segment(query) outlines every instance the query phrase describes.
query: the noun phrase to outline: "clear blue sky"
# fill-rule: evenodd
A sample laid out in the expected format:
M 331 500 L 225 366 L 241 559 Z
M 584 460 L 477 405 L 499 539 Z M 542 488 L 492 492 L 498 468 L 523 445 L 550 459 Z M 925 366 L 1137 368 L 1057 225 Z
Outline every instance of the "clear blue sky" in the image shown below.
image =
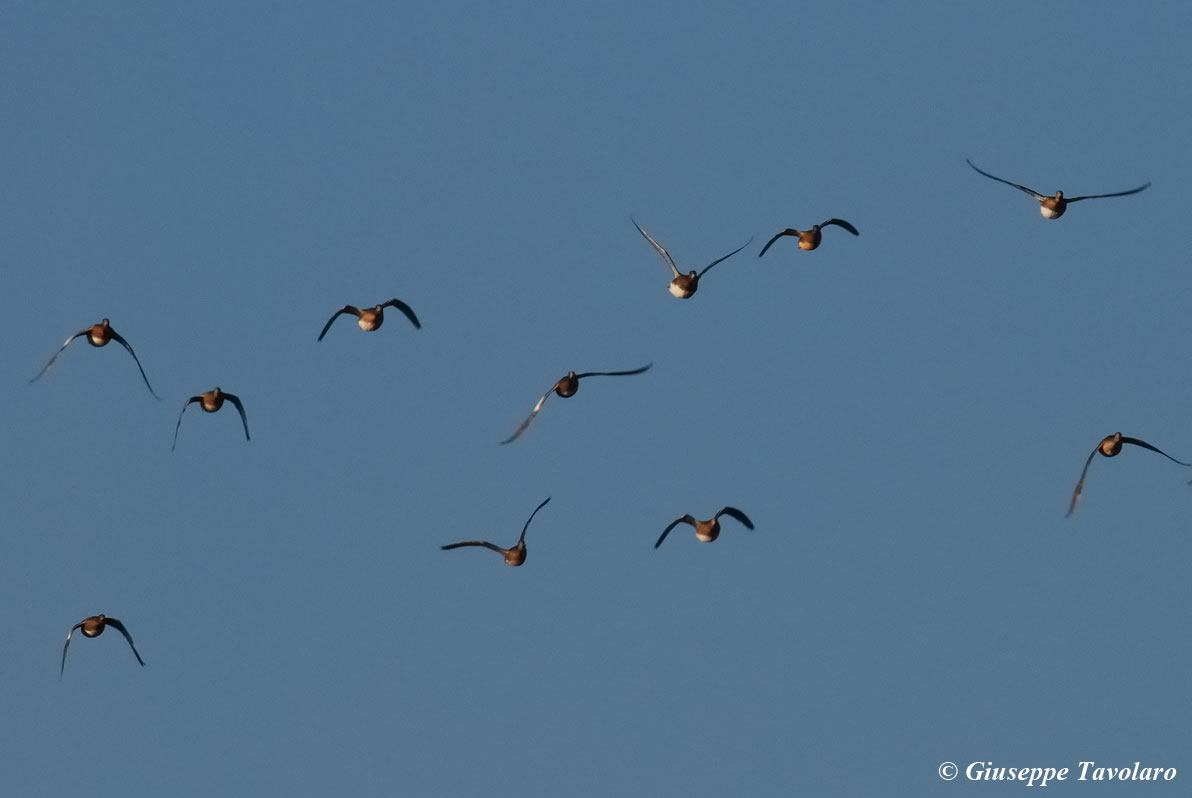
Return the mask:
M 840 796 L 1021 795 L 1022 786 L 940 781 L 940 762 L 1073 767 L 1081 760 L 1179 768 L 1174 784 L 1057 786 L 1102 795 L 1186 795 L 1191 774 L 1191 473 L 1141 448 L 1093 463 L 1080 507 L 1063 517 L 1083 460 L 1102 437 L 1118 430 L 1192 460 L 1187 228 L 1192 10 L 1184 5 L 1091 3 L 597 4 L 204 3 L 190 4 L 59 2 L 0 8 L 0 292 L 5 393 L 0 604 L 7 612 L 0 666 L 0 792 L 12 796 Z M 26 384 L 65 338 L 106 316 L 135 349 L 162 402 L 150 397 L 125 351 L 74 343 L 40 382 Z M 1044 192 L 1102 193 L 1154 182 L 1139 196 L 1083 202 L 1047 222 L 1029 197 L 973 173 L 964 161 Z M 498 446 L 566 370 L 625 370 L 653 361 L 643 376 L 586 380 L 572 399 L 552 398 L 521 440 Z M 342 318 L 320 344 L 315 336 L 338 307 L 405 299 L 424 321 L 420 332 L 395 313 L 372 335 Z M 687 271 L 754 241 L 708 274 L 691 300 L 671 298 L 666 267 L 630 223 L 631 214 Z M 727 520 L 720 541 L 700 544 L 685 526 L 654 551 L 660 530 L 684 512 L 705 518 L 728 503 L 753 517 L 753 533 Z M 148 665 L 142 670 L 117 634 L 74 641 L 61 683 L 57 664 L 68 628 L 101 611 L 125 621 Z M 176 453 L 169 444 L 184 399 L 217 385 L 243 398 L 254 439 L 247 443 L 233 411 L 186 413 Z M 439 551 L 440 544 L 480 537 L 507 546 L 546 496 L 528 535 L 528 563 L 514 570 L 485 550 Z M 771 234 L 835 216 L 856 224 L 860 238 L 831 227 L 814 253 L 783 240 L 757 258 Z

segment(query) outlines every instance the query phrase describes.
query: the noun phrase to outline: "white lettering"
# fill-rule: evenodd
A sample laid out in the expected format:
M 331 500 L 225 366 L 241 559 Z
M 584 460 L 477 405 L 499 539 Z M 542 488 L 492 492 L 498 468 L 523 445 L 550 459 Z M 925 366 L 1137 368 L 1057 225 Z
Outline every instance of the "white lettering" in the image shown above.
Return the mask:
M 1100 781 L 1157 781 L 1161 778 L 1166 781 L 1174 780 L 1177 772 L 1175 768 L 1162 768 L 1142 767 L 1140 762 L 1136 761 L 1132 768 L 1107 766 L 1097 767 L 1093 761 L 1079 761 L 1080 773 L 1077 779 L 1081 781 L 1089 780 Z

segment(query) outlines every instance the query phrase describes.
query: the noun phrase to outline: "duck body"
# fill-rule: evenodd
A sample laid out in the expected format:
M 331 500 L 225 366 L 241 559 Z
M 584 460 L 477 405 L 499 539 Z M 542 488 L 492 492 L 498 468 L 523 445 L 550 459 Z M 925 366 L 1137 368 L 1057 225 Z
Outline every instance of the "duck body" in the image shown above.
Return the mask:
M 1109 457 L 1115 456 L 1121 452 L 1123 444 L 1123 435 L 1119 432 L 1105 438 L 1099 443 L 1098 448 L 1099 452 L 1104 456 Z
M 811 230 L 800 232 L 798 239 L 798 245 L 800 249 L 807 251 L 816 249 L 820 244 L 822 240 L 822 233 L 819 225 L 814 225 Z
M 503 551 L 505 564 L 516 567 L 523 565 L 526 560 L 527 554 L 527 549 L 523 541 L 513 548 Z
M 113 337 L 113 332 L 110 326 L 109 319 L 105 318 L 100 323 L 90 327 L 87 334 L 87 340 L 92 346 L 101 347 L 105 345 L 111 341 Z
M 106 617 L 102 614 L 87 618 L 81 624 L 80 631 L 87 637 L 92 638 L 100 636 L 106 627 Z
M 1067 207 L 1067 201 L 1064 199 L 1062 190 L 1057 192 L 1055 197 L 1046 197 L 1040 201 L 1040 212 L 1043 217 L 1047 219 L 1058 219 L 1063 215 Z
M 383 308 L 379 305 L 372 309 L 361 310 L 358 319 L 358 324 L 359 328 L 365 331 L 374 331 L 380 328 L 384 321 Z
M 696 524 L 696 536 L 699 541 L 704 542 L 713 542 L 719 537 L 721 529 L 718 519 L 714 518 L 709 521 L 698 521 Z
M 217 387 L 212 390 L 200 395 L 200 406 L 206 412 L 212 413 L 218 411 L 224 404 L 226 395 Z
M 567 375 L 559 380 L 554 388 L 554 392 L 562 398 L 568 398 L 574 395 L 578 391 L 579 379 L 574 371 L 569 371 Z
M 684 299 L 689 298 L 697 292 L 699 278 L 696 272 L 692 271 L 687 274 L 679 274 L 673 278 L 669 285 L 669 291 L 674 297 Z

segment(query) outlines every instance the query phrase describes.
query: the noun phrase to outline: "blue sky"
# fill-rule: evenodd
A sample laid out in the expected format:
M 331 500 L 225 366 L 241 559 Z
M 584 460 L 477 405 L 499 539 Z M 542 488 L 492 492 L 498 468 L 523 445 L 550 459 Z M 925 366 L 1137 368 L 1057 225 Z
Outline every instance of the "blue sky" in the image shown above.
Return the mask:
M 1076 767 L 1079 761 L 1180 768 L 1174 784 L 1074 787 L 1094 794 L 1183 793 L 1189 777 L 1189 471 L 1137 447 L 1093 464 L 1075 515 L 1063 517 L 1085 456 L 1116 430 L 1192 459 L 1184 195 L 1190 182 L 1189 9 L 1172 4 L 877 4 L 731 3 L 692 8 L 653 2 L 515 5 L 58 3 L 0 9 L 2 364 L 7 380 L 0 595 L 9 617 L 0 665 L 6 795 L 241 795 L 1018 795 L 1021 785 L 940 781 L 939 763 Z M 26 385 L 64 339 L 104 317 L 132 344 L 162 401 L 151 398 L 126 352 L 74 343 L 41 381 Z M 1047 222 L 1029 197 L 972 172 L 965 162 L 1046 193 L 1097 194 L 1154 182 L 1139 196 L 1083 202 Z M 518 442 L 498 446 L 563 373 L 631 369 L 653 361 L 642 376 L 585 380 L 574 398 L 553 398 Z M 631 215 L 688 271 L 754 240 L 709 273 L 689 301 L 668 295 L 669 272 L 629 219 Z M 397 296 L 424 322 L 418 331 L 395 313 L 371 335 L 342 319 L 316 344 L 323 323 L 345 303 L 368 307 Z M 56 668 L 67 629 L 101 611 L 125 622 L 148 666 L 141 670 L 117 634 L 74 641 L 61 683 Z M 657 534 L 684 512 L 706 519 L 727 503 L 748 513 L 755 532 L 726 520 L 720 540 L 704 545 L 682 526 L 655 552 Z M 233 410 L 186 413 L 176 453 L 169 443 L 185 398 L 218 386 L 243 398 L 253 439 L 247 443 Z M 485 550 L 439 551 L 440 544 L 472 538 L 512 545 L 528 515 L 546 496 L 518 570 Z M 783 240 L 757 258 L 771 234 L 836 216 L 855 224 L 859 238 L 831 227 L 814 253 Z

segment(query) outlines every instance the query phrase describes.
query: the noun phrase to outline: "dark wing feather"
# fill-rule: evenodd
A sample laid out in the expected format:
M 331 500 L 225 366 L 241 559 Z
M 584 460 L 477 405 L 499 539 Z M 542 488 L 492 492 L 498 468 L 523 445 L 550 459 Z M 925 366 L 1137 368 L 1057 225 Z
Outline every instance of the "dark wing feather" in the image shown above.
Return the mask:
M 676 277 L 680 275 L 680 273 L 668 252 L 643 230 L 631 216 L 631 220 L 643 237 L 653 245 L 669 266 Z
M 577 374 L 576 380 L 592 376 L 621 376 L 632 375 L 642 373 L 648 370 L 652 367 L 652 362 L 642 367 L 632 370 L 627 371 L 605 372 L 593 372 Z
M 73 632 L 83 626 L 83 622 L 80 622 L 72 627 L 68 634 L 64 647 L 62 657 L 60 671 L 60 680 L 62 677 L 68 649 Z
M 796 236 L 800 235 L 800 231 L 788 228 L 777 234 L 767 242 L 758 255 L 759 258 L 763 256 L 773 243 L 783 236 Z
M 141 666 L 144 667 L 145 663 L 136 648 L 131 636 L 123 624 L 119 621 L 110 617 L 105 619 L 105 624 L 114 628 L 122 634 L 127 641 Z
M 242 403 L 238 396 L 226 393 L 223 393 L 224 398 L 232 403 L 238 411 L 241 418 L 246 436 L 246 440 L 251 440 L 247 424 L 246 414 Z
M 1094 195 L 1087 195 L 1076 197 L 1065 197 L 1066 202 L 1070 203 L 1086 199 L 1125 196 L 1138 193 L 1149 187 L 1152 184 L 1149 182 L 1141 186 L 1127 191 L 1106 194 Z
M 193 396 L 188 399 L 180 413 L 178 421 L 176 425 L 175 434 L 171 448 L 171 451 L 174 451 L 176 447 L 176 443 L 182 418 L 189 404 L 202 401 L 202 396 Z
M 550 497 L 549 497 L 541 503 L 533 512 L 526 522 L 519 538 L 519 543 L 524 543 L 525 534 L 531 521 L 538 511 L 550 501 Z
M 537 403 L 528 417 L 522 423 L 512 436 L 500 442 L 502 445 L 510 443 L 519 437 L 525 430 L 540 410 L 546 400 L 555 390 L 553 386 Z
M 1083 468 L 1082 473 L 1074 491 L 1069 509 L 1065 517 L 1069 517 L 1074 510 L 1079 497 L 1082 491 L 1083 482 L 1090 464 L 1100 448 L 1099 444 L 1090 454 Z
M 485 547 L 494 551 L 504 554 L 506 550 L 485 541 L 468 541 L 445 545 L 441 546 L 441 550 L 449 550 L 462 547 L 475 546 Z
M 984 171 L 975 166 L 970 160 L 966 159 L 966 162 L 977 172 L 991 179 L 1011 186 L 1031 195 L 1036 199 L 1041 200 L 1048 198 L 1027 187 L 995 176 Z
M 353 306 L 346 305 L 331 316 L 318 337 L 317 341 L 321 341 L 335 320 L 343 313 L 350 313 L 358 317 L 360 313 L 359 309 Z
M 727 515 L 733 518 L 751 530 L 753 530 L 754 526 L 750 519 L 742 512 L 732 507 L 726 506 L 717 513 L 715 517 L 717 520 L 723 515 Z
M 408 305 L 398 299 L 394 298 L 383 304 L 382 307 L 394 307 L 404 314 L 411 322 L 415 328 L 420 329 L 421 325 L 414 312 Z
M 856 236 L 859 236 L 859 233 L 853 225 L 844 220 L 836 218 L 831 218 L 819 225 L 821 228 L 830 225 L 834 225 L 839 226 Z
M 146 385 L 154 397 L 160 401 L 160 397 L 154 392 L 140 363 L 132 348 L 125 339 L 109 327 L 108 329 L 111 337 L 125 348 L 134 359 Z
M 1160 454 L 1172 461 L 1183 466 L 1192 467 L 1192 463 L 1188 463 L 1178 460 L 1159 449 L 1145 442 L 1138 439 L 1123 436 L 1120 442 L 1131 444 L 1145 448 Z
M 694 527 L 696 526 L 696 521 L 693 516 L 687 514 L 668 525 L 658 539 L 654 547 L 656 549 L 661 545 L 668 535 L 675 527 L 681 523 L 686 523 Z
M 73 335 L 60 347 L 38 373 L 35 377 L 29 380 L 29 383 L 33 383 L 42 376 L 51 366 L 62 351 L 72 342 L 79 337 L 89 333 L 90 327 Z
M 751 237 L 745 244 L 722 257 L 714 261 L 704 268 L 696 277 L 701 277 L 706 273 L 714 266 L 730 257 L 743 249 L 751 243 L 753 239 L 752 235 Z

